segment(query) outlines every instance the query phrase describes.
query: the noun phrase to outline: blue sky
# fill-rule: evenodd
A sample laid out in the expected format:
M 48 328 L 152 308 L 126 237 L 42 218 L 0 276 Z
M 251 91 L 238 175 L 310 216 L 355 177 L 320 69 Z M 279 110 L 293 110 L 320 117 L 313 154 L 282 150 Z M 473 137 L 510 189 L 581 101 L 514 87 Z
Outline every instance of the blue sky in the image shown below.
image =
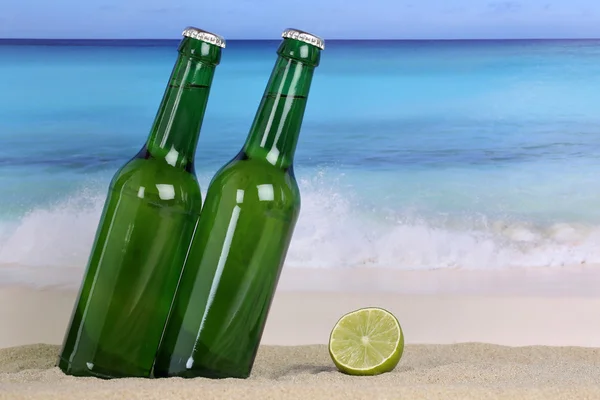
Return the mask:
M 0 38 L 178 38 L 183 27 L 192 25 L 221 34 L 228 39 L 253 38 L 278 38 L 283 28 L 294 27 L 316 33 L 328 39 L 385 38 L 563 38 L 600 37 L 600 0 L 519 0 L 513 1 L 459 0 L 332 0 L 71 0 L 1 0 Z

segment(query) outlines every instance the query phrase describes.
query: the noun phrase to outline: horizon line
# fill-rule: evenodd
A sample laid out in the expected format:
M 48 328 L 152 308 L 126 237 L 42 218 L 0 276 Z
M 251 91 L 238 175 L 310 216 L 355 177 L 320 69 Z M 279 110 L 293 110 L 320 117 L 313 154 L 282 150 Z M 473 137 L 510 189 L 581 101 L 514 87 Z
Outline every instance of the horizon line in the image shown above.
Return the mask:
M 561 40 L 600 40 L 600 37 L 531 37 L 529 38 L 525 37 L 523 38 L 335 38 L 329 39 L 325 38 L 323 39 L 330 42 L 333 41 L 538 41 Z M 0 37 L 0 41 L 180 41 L 181 37 L 175 38 L 6 38 Z M 280 41 L 282 38 L 272 38 L 268 39 L 264 38 L 224 38 L 228 41 Z

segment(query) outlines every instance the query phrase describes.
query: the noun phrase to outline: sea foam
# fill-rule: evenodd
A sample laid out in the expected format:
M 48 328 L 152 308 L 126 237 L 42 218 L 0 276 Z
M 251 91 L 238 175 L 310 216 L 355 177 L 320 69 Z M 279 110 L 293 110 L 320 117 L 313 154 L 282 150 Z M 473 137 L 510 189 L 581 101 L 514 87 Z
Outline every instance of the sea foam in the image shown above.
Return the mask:
M 302 194 L 302 210 L 286 260 L 286 268 L 332 268 L 381 267 L 402 270 L 425 270 L 445 268 L 481 269 L 516 267 L 547 267 L 600 262 L 600 227 L 563 222 L 541 225 L 524 222 L 473 219 L 456 224 L 395 211 L 373 210 L 363 206 L 354 197 L 318 180 L 302 179 L 300 183 Z M 85 268 L 105 199 L 105 194 L 97 191 L 85 190 L 51 206 L 32 209 L 17 220 L 0 222 L 0 284 L 19 283 L 42 285 L 78 285 Z

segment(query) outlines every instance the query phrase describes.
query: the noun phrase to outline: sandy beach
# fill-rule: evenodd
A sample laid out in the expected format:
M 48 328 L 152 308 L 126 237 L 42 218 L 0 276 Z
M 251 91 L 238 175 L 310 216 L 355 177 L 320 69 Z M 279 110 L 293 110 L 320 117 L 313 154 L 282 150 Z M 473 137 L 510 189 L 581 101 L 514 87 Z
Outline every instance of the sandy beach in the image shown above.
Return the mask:
M 247 380 L 168 379 L 154 380 L 128 379 L 105 381 L 93 378 L 76 378 L 65 376 L 54 365 L 76 294 L 73 285 L 51 288 L 36 288 L 12 285 L 0 289 L 0 398 L 48 399 L 175 399 L 188 398 L 221 399 L 243 398 L 254 399 L 397 399 L 573 399 L 600 398 L 600 296 L 593 296 L 600 278 L 594 267 L 579 270 L 478 272 L 470 271 L 404 272 L 377 271 L 329 272 L 289 270 L 284 272 L 272 309 L 252 376 Z M 407 345 L 399 365 L 393 372 L 375 377 L 349 377 L 338 372 L 329 358 L 326 345 L 331 327 L 342 314 L 357 308 L 376 305 L 394 312 L 402 325 Z
M 93 378 L 75 378 L 66 376 L 52 366 L 58 346 L 40 345 L 0 350 L 2 365 L 0 372 L 0 398 L 23 399 L 166 399 L 198 398 L 207 399 L 372 399 L 545 399 L 590 399 L 599 397 L 600 349 L 536 347 L 512 348 L 486 344 L 456 344 L 452 345 L 409 345 L 401 363 L 393 372 L 375 377 L 351 377 L 339 374 L 330 363 L 325 345 L 301 346 L 264 346 L 258 355 L 253 376 L 247 380 L 167 379 L 154 380 L 128 379 L 105 381 Z

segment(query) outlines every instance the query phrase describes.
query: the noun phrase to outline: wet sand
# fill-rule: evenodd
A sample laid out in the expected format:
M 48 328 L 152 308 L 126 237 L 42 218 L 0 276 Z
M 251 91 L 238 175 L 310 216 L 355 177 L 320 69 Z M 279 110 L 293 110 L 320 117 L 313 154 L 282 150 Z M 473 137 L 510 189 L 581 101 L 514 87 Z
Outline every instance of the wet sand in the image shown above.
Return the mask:
M 339 275 L 309 271 L 303 274 L 295 271 L 284 276 L 273 305 L 252 376 L 248 380 L 166 379 L 125 379 L 106 381 L 94 378 L 75 378 L 64 375 L 54 365 L 76 295 L 73 288 L 37 288 L 14 286 L 0 288 L 0 398 L 21 399 L 178 399 L 191 398 L 214 399 L 397 399 L 570 399 L 600 398 L 600 292 L 596 297 L 592 287 L 599 282 L 597 273 L 558 275 L 544 273 L 524 276 L 520 273 L 494 275 L 475 273 L 416 273 L 376 275 L 371 271 Z M 343 313 L 365 306 L 381 306 L 393 312 L 402 325 L 407 345 L 399 365 L 393 372 L 374 377 L 351 377 L 338 372 L 329 357 L 326 346 L 330 330 Z M 314 284 L 320 276 L 321 286 Z

